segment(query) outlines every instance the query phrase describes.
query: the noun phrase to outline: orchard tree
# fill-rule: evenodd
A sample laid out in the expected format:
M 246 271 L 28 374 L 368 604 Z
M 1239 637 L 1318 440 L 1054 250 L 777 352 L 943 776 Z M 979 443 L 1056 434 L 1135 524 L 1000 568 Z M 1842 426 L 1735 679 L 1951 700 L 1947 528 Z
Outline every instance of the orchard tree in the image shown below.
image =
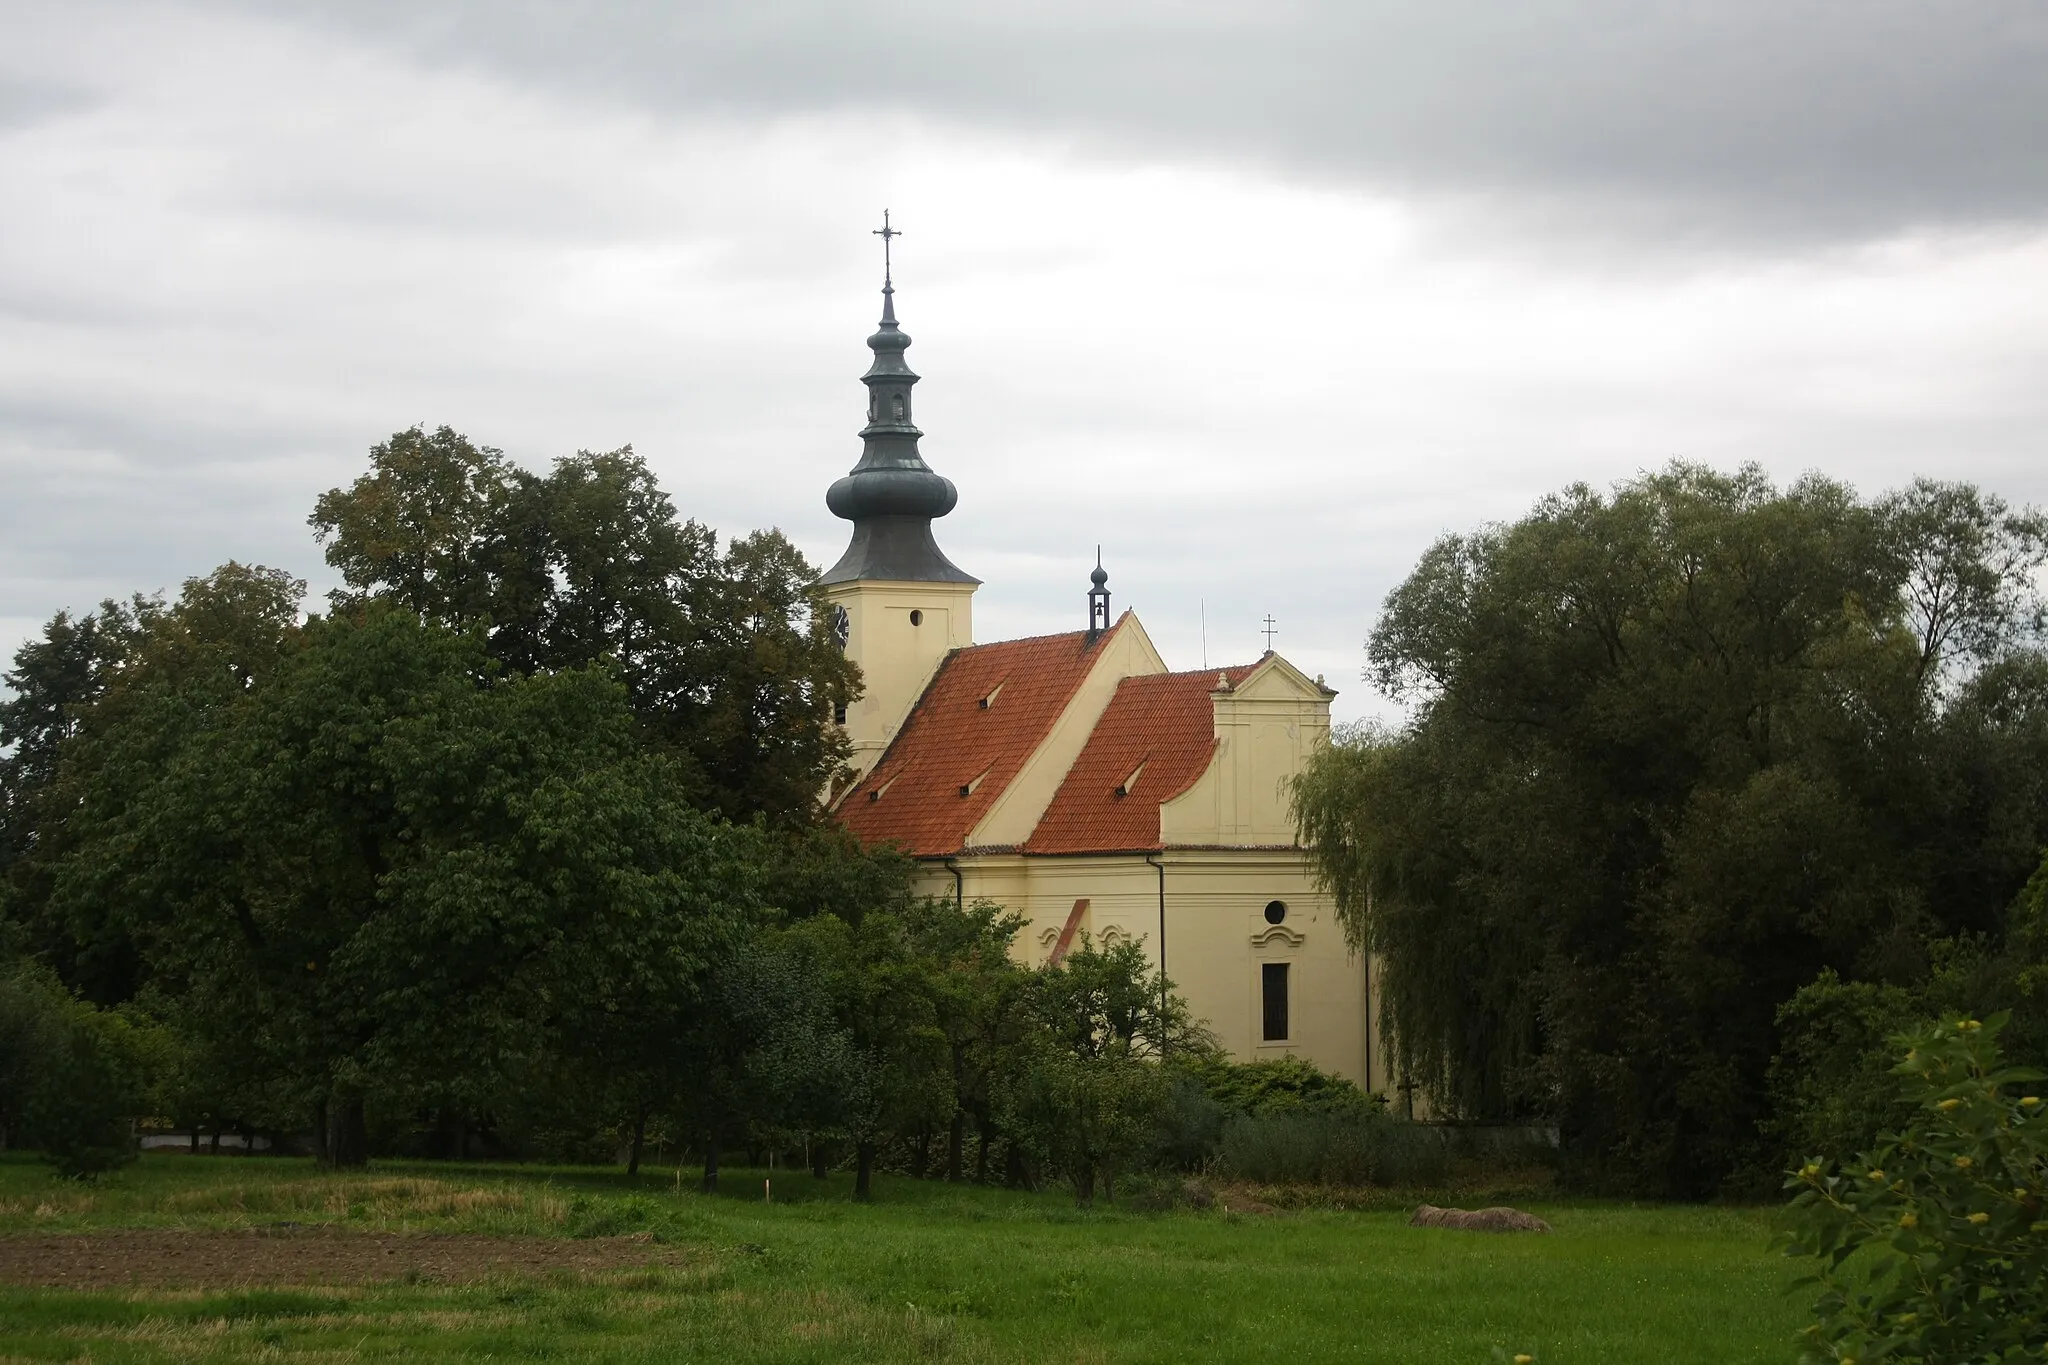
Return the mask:
M 1189 1014 L 1184 1001 L 1149 965 L 1140 944 L 1126 942 L 1099 949 L 1086 940 L 1058 964 L 1040 969 L 1030 987 L 1029 1027 L 1001 1073 L 997 1089 L 1006 1130 L 1068 1179 L 1080 1204 L 1091 1204 L 1099 1182 L 1113 1202 L 1115 1174 L 1139 1164 L 1150 1154 L 1172 1096 L 1173 1077 L 1160 1063 L 1169 1056 L 1195 1061 L 1215 1054 L 1215 1042 Z
M 669 764 L 642 751 L 622 687 L 601 668 L 502 679 L 478 641 L 392 610 L 369 610 L 362 619 L 312 622 L 261 683 L 243 688 L 228 671 L 148 683 L 99 738 L 54 899 L 72 919 L 120 918 L 184 1018 L 254 1049 L 273 1074 L 293 1079 L 319 1122 L 325 1156 L 338 1165 L 365 1158 L 364 1102 L 372 1092 L 481 1101 L 559 1055 L 560 1040 L 645 997 L 690 993 L 744 918 L 757 859 L 751 840 L 676 801 Z

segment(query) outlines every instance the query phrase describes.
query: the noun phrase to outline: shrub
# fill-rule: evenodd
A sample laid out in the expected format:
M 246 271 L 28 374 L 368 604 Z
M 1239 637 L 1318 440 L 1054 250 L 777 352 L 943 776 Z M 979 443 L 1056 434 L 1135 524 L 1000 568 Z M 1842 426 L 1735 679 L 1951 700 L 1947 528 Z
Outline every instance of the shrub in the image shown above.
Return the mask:
M 1154 1145 L 1154 1160 L 1159 1165 L 1181 1171 L 1196 1171 L 1213 1158 L 1220 1146 L 1224 1126 L 1232 1113 L 1209 1093 L 1201 1077 L 1191 1069 L 1176 1066 L 1168 1069 L 1169 1082 Z
M 1439 1131 L 1370 1110 L 1349 1113 L 1282 1112 L 1239 1116 L 1224 1128 L 1217 1165 L 1227 1174 L 1264 1183 L 1300 1183 L 1353 1186 L 1431 1184 L 1443 1179 L 1449 1159 Z
M 41 1149 L 44 1157 L 64 1178 L 90 1179 L 132 1161 L 136 1154 L 134 1119 L 145 1109 L 145 1077 L 156 1042 L 152 1029 L 117 1012 L 99 1010 L 71 996 L 44 968 L 21 964 L 0 981 L 0 1079 L 7 1084 L 4 1119 L 11 1129 L 7 1137 Z
M 1199 1079 L 1209 1098 L 1230 1113 L 1255 1115 L 1285 1112 L 1354 1113 L 1385 1106 L 1385 1096 L 1365 1092 L 1352 1081 L 1321 1070 L 1303 1058 L 1286 1057 L 1239 1063 L 1208 1056 L 1178 1064 Z
M 1912 1122 L 1839 1171 L 1826 1157 L 1812 1157 L 1787 1178 L 1796 1223 L 1788 1235 L 1788 1254 L 1816 1260 L 1817 1320 L 1807 1331 L 1807 1362 L 1967 1362 L 2039 1359 L 2048 1345 L 2048 1210 L 2044 1210 L 2044 1178 L 2048 1178 L 2048 1106 L 2035 1091 L 2042 1072 L 2005 1066 L 1995 1038 L 2008 1019 L 2001 1013 L 1981 1022 L 1962 1019 L 1895 1040 L 1908 1050 L 1894 1071 L 1914 1110 Z

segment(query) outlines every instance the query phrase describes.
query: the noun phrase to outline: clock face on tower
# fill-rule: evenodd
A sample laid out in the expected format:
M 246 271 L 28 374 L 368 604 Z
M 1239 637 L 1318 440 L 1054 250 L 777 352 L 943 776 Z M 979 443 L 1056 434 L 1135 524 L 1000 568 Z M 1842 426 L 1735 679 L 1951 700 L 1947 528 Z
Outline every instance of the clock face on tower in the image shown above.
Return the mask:
M 850 632 L 850 617 L 845 605 L 834 605 L 831 612 L 830 621 L 833 638 L 843 652 L 848 644 Z

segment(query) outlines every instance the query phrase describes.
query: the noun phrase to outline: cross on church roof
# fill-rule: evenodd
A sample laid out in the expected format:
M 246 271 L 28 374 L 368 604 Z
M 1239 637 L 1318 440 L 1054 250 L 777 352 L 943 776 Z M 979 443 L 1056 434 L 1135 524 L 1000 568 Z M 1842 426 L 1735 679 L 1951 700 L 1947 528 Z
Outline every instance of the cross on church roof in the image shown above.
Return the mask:
M 891 286 L 891 244 L 894 237 L 904 235 L 901 230 L 894 229 L 890 224 L 890 210 L 884 209 L 884 227 L 873 231 L 872 235 L 877 235 L 883 237 L 885 253 L 885 289 Z
M 1267 652 L 1271 652 L 1272 640 L 1277 631 L 1277 625 L 1270 613 L 1265 616 L 1263 633 L 1266 639 L 1266 646 Z

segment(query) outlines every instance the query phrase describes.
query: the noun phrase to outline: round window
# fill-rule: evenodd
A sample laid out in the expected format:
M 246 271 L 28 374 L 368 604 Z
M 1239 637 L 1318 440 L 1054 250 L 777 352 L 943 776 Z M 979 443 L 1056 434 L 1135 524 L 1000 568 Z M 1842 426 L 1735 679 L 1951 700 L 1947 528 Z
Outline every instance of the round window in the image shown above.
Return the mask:
M 920 626 L 923 618 L 921 610 L 913 609 L 909 615 L 910 623 L 914 626 Z
M 1288 907 L 1285 902 L 1277 899 L 1267 904 L 1263 913 L 1268 924 L 1277 925 L 1283 922 L 1286 916 Z

